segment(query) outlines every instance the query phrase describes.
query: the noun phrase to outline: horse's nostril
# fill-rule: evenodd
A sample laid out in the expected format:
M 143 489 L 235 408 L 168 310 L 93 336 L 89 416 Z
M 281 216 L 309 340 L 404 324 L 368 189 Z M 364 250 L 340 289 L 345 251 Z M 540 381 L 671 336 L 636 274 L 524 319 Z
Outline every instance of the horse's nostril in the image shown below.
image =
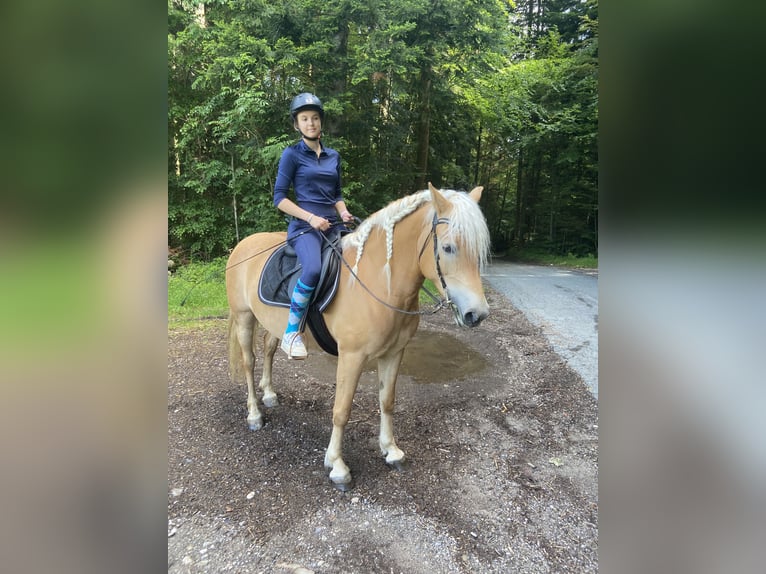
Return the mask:
M 464 323 L 470 327 L 474 327 L 478 325 L 486 317 L 473 311 L 464 314 Z

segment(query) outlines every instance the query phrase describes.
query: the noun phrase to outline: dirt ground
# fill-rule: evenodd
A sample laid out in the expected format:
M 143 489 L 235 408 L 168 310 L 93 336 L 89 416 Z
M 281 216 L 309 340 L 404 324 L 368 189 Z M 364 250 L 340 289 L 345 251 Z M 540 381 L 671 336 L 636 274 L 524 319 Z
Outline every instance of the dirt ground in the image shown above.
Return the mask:
M 552 350 L 540 333 L 498 293 L 487 288 L 491 316 L 474 330 L 458 328 L 447 311 L 425 317 L 407 351 L 398 381 L 395 424 L 397 442 L 409 459 L 403 471 L 387 468 L 377 446 L 378 402 L 375 372 L 365 372 L 359 386 L 344 441 L 344 459 L 354 475 L 355 489 L 343 494 L 332 486 L 322 465 L 330 435 L 335 359 L 317 350 L 306 362 L 288 361 L 279 350 L 274 362 L 274 385 L 281 405 L 264 411 L 265 428 L 251 432 L 246 425 L 246 387 L 228 380 L 225 319 L 216 319 L 169 331 L 168 384 L 168 573 L 404 573 L 581 573 L 598 572 L 598 405 L 579 377 Z

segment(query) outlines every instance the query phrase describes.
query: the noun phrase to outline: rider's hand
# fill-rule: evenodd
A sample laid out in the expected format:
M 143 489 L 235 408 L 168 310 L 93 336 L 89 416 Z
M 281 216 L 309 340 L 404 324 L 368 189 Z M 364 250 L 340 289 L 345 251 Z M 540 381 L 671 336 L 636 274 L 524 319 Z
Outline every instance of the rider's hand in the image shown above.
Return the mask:
M 309 219 L 308 223 L 313 229 L 321 231 L 326 231 L 330 226 L 330 222 L 325 218 L 316 215 L 312 215 Z

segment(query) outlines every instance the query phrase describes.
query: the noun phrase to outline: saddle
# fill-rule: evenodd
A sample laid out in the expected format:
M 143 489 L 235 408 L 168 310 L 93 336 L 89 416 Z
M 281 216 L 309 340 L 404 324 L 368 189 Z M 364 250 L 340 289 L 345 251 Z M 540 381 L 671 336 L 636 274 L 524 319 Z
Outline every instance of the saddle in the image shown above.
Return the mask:
M 300 326 L 302 331 L 307 323 L 310 331 L 321 348 L 326 352 L 334 356 L 338 355 L 337 343 L 329 332 L 322 314 L 332 301 L 337 292 L 340 274 L 340 260 L 336 250 L 340 252 L 340 239 L 344 233 L 340 232 L 323 244 L 321 255 L 322 262 L 319 282 L 312 295 Z M 290 308 L 292 292 L 299 278 L 302 267 L 292 246 L 285 244 L 274 251 L 267 261 L 261 273 L 258 288 L 259 300 L 268 305 Z

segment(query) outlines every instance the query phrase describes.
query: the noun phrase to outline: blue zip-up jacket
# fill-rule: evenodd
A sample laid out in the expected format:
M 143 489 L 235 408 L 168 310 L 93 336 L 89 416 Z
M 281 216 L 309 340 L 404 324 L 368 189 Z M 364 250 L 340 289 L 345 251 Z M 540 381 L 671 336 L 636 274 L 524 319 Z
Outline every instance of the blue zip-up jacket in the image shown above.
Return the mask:
M 297 204 L 302 208 L 317 215 L 327 218 L 336 216 L 335 204 L 343 199 L 341 192 L 341 159 L 339 153 L 333 149 L 322 146 L 322 150 L 319 156 L 301 140 L 285 149 L 280 159 L 274 190 L 274 205 L 277 206 L 288 194 L 291 184 L 294 189 Z

